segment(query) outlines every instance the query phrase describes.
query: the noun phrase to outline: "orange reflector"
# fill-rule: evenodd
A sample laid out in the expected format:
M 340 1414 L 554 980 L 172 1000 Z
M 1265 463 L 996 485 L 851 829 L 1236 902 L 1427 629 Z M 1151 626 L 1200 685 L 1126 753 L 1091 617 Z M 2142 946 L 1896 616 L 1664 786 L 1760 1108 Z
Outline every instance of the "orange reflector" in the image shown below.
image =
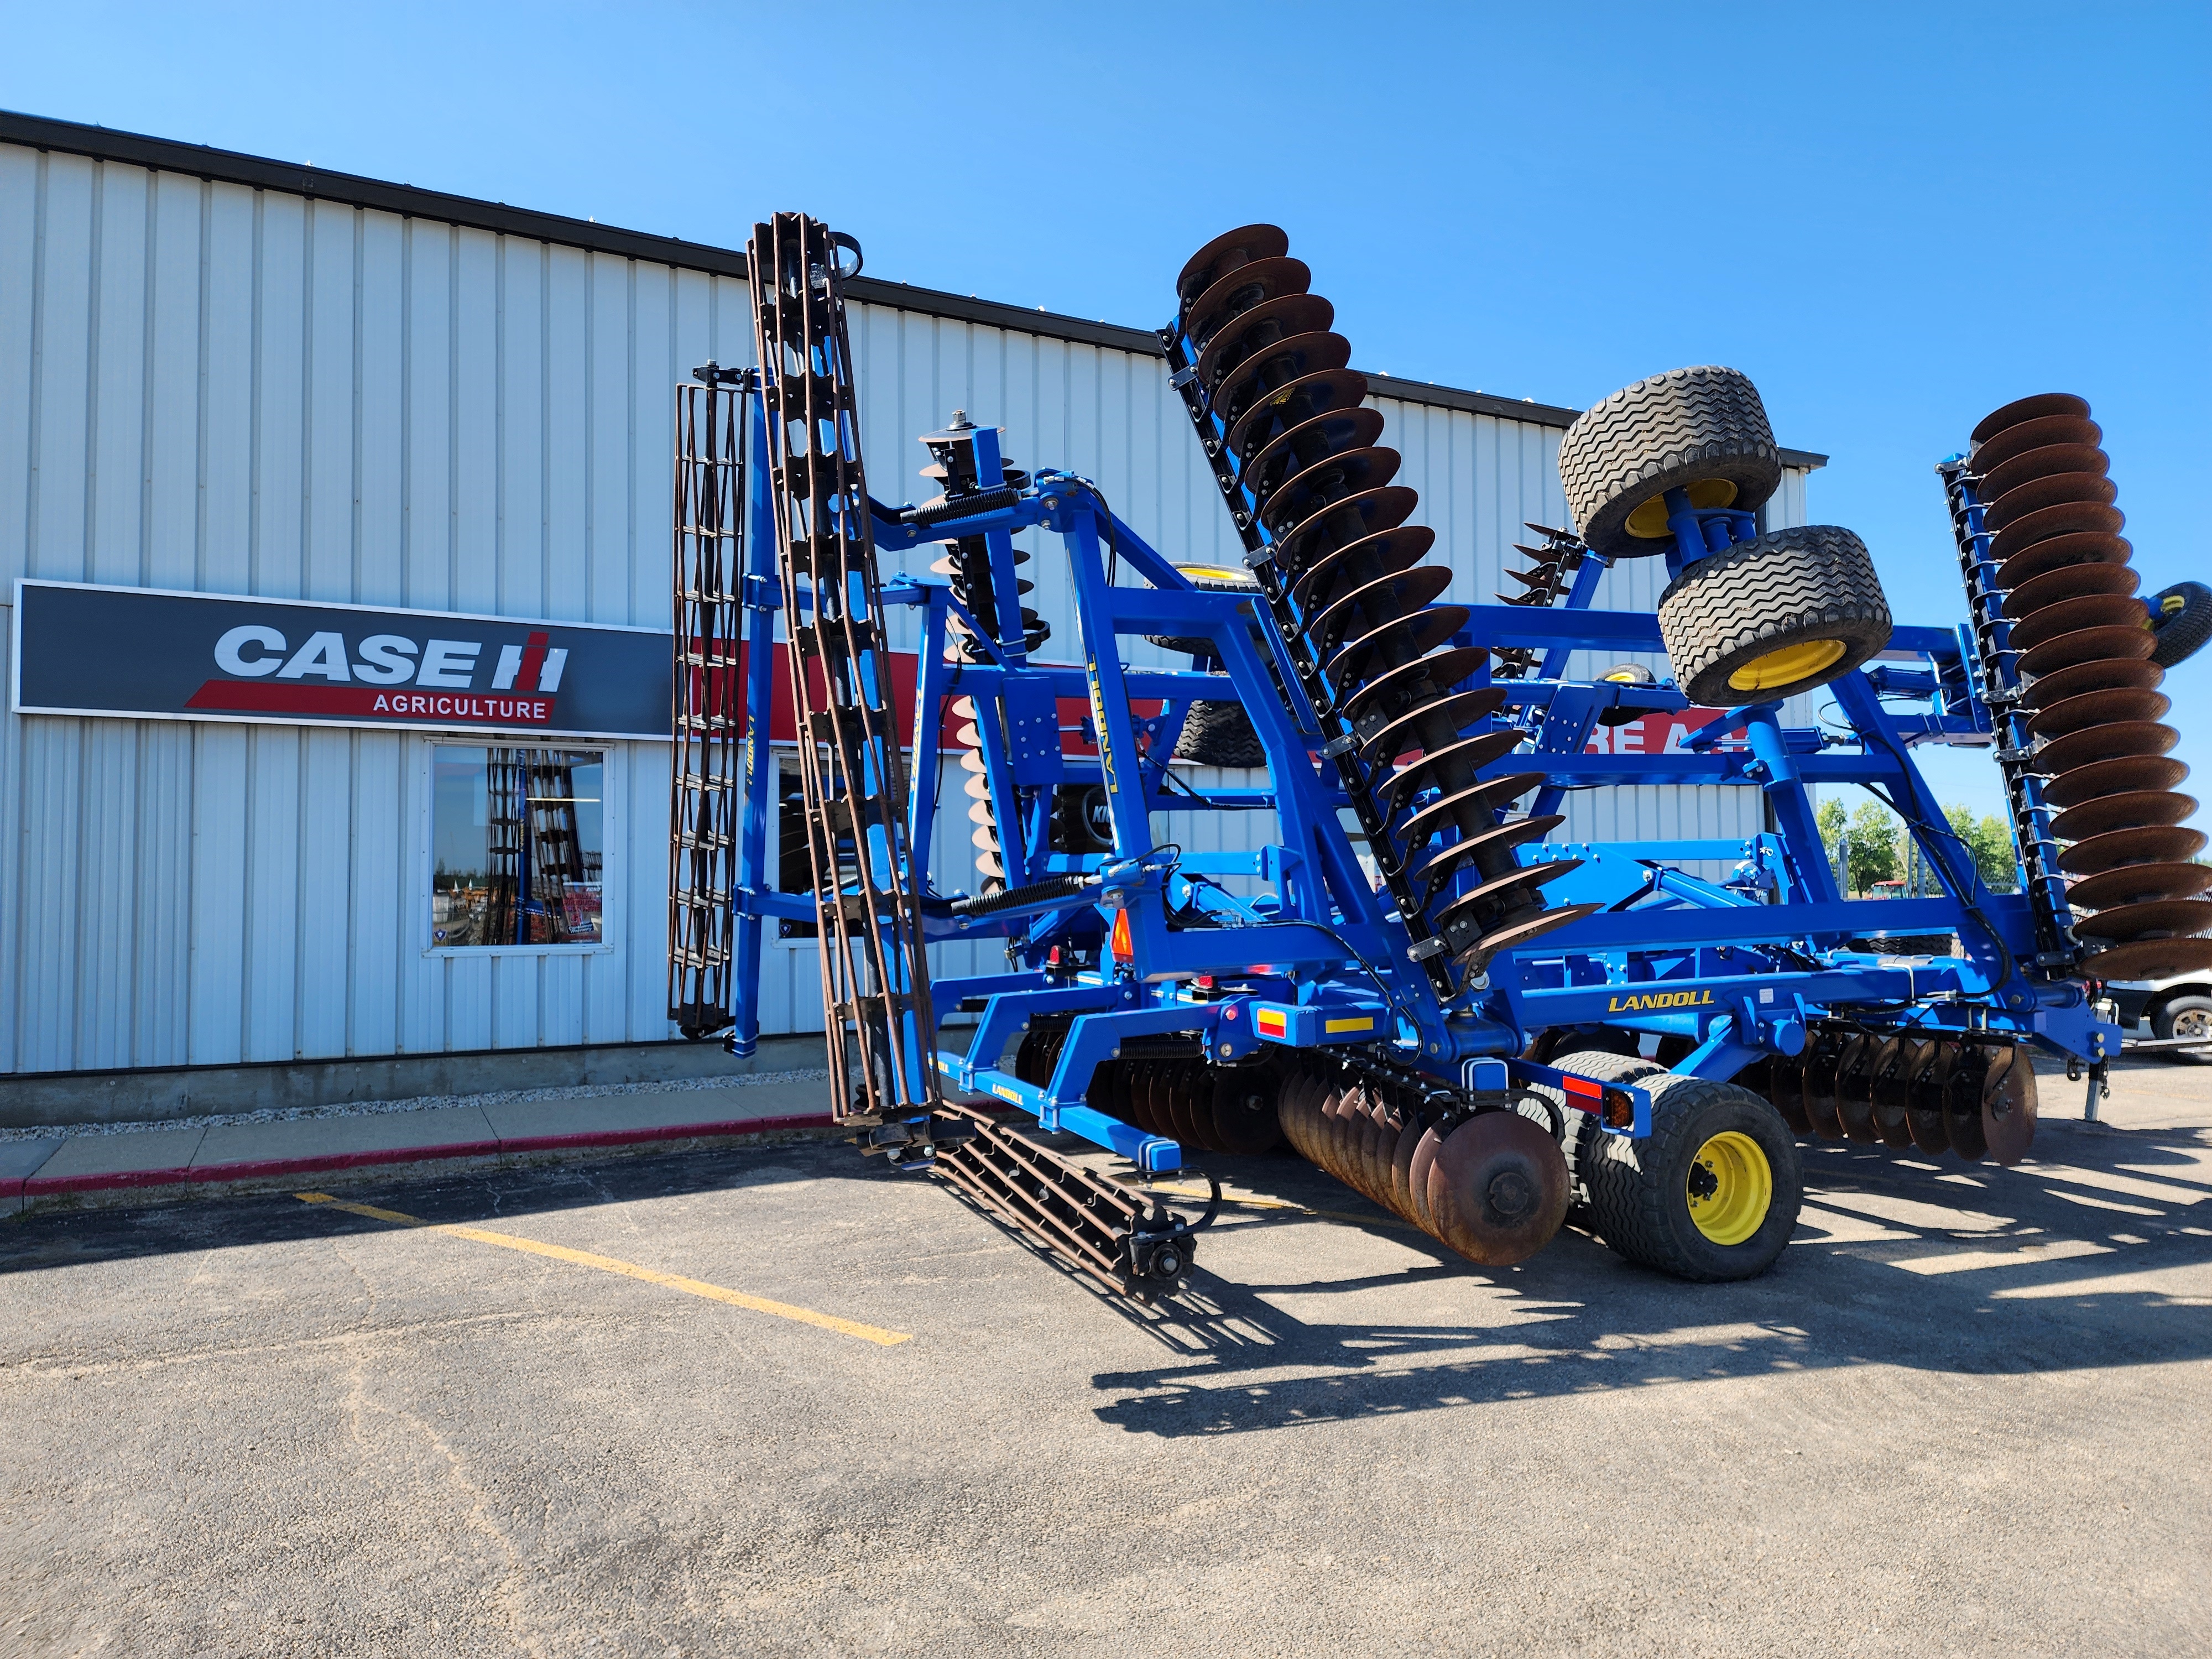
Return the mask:
M 1116 911 L 1110 935 L 1110 948 L 1113 957 L 1120 961 L 1128 961 L 1133 958 L 1133 949 L 1127 909 L 1123 908 Z

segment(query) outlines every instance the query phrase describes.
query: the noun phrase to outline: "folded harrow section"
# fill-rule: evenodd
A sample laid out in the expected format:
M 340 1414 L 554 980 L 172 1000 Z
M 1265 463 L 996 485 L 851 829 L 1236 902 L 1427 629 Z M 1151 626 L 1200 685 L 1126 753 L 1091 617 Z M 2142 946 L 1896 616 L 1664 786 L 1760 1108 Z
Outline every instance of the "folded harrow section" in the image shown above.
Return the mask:
M 915 878 L 908 860 L 908 791 L 891 684 L 838 265 L 851 245 L 803 215 L 782 214 L 754 228 L 748 258 L 769 449 L 775 527 L 787 636 L 806 836 L 819 928 L 832 1108 L 837 1118 L 895 1118 L 929 1113 L 939 1103 L 939 1078 L 929 1059 L 935 1029 Z

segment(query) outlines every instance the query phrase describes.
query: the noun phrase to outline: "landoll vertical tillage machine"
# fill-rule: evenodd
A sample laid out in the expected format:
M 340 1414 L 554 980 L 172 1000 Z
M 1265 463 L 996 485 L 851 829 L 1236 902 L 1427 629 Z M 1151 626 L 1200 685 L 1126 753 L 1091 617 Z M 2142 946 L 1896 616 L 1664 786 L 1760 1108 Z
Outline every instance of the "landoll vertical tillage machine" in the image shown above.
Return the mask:
M 1277 228 L 1251 226 L 1217 238 L 1182 270 L 1162 349 L 1245 551 L 1243 568 L 1191 567 L 1147 544 L 1081 476 L 1012 466 L 988 423 L 927 434 L 929 500 L 887 507 L 866 487 L 842 295 L 859 248 L 802 215 L 777 215 L 749 246 L 759 368 L 704 368 L 678 392 L 672 1018 L 750 1051 L 764 921 L 782 917 L 818 927 L 834 1109 L 864 1151 L 942 1176 L 988 1212 L 1114 1290 L 1146 1297 L 1183 1279 L 1201 1225 L 1147 1189 L 1198 1156 L 1290 1147 L 1480 1264 L 1524 1259 L 1573 1214 L 1630 1261 L 1695 1279 L 1747 1277 L 1772 1262 L 1796 1224 L 1805 1133 L 2010 1163 L 2027 1151 L 2036 1117 L 2031 1045 L 2100 1074 L 2120 1033 L 2098 1018 L 2089 983 L 2212 965 L 2212 908 L 2157 684 L 2168 655 L 2202 638 L 2203 617 L 2138 599 L 2097 428 L 2078 398 L 2039 396 L 1997 411 L 1941 467 L 1969 608 L 1958 627 L 1896 627 L 1861 539 L 1834 526 L 1760 530 L 1781 462 L 1756 390 L 1735 370 L 1693 367 L 1643 380 L 1597 404 L 1565 433 L 1559 461 L 1575 529 L 1538 529 L 1499 604 L 1457 604 L 1331 311 Z M 1569 789 L 1666 783 L 1759 790 L 1772 829 L 1742 842 L 1553 843 Z M 1808 791 L 1856 784 L 1896 810 L 1942 888 L 1939 896 L 1859 902 L 1838 893 Z M 1913 764 L 1920 743 L 1991 746 L 2009 795 L 2020 890 L 1991 891 Z M 769 724 L 781 700 L 796 735 L 812 893 L 771 890 Z M 1057 537 L 1080 635 L 1051 663 L 1013 537 L 1028 529 Z M 1190 853 L 1155 834 L 1164 811 L 1272 811 L 1276 839 L 1249 854 Z M 936 880 L 937 778 L 949 720 L 974 830 L 956 887 Z M 1593 730 L 1645 712 L 1712 709 L 1678 753 L 1591 753 Z M 1592 607 L 1609 568 L 1662 557 L 1672 578 L 1655 616 Z M 1003 940 L 1004 971 L 932 981 L 931 941 Z M 1191 753 L 1261 763 L 1252 787 L 1194 791 L 1167 763 Z M 1571 656 L 1664 652 L 1673 672 L 1571 677 Z M 887 624 L 903 606 L 921 643 L 911 687 L 896 684 Z M 1815 730 L 1784 725 L 1784 700 L 1820 686 L 1840 718 Z M 1171 669 L 1126 660 L 1131 635 L 1169 647 Z M 955 1047 L 939 1048 L 942 1014 L 976 1015 Z M 1115 1157 L 1067 1155 L 1071 1135 Z

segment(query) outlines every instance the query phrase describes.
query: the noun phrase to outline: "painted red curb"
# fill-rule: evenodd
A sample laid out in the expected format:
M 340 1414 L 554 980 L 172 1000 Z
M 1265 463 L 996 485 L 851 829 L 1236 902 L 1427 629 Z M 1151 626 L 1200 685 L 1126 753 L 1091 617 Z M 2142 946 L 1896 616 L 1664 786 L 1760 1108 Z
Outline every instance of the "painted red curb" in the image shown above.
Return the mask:
M 211 1182 L 308 1174 L 345 1169 L 460 1158 L 696 1139 L 734 1137 L 786 1130 L 830 1127 L 833 1121 L 827 1113 L 461 1142 L 431 1146 L 383 1149 L 290 1158 L 273 1158 L 72 1176 L 27 1176 L 20 1186 L 23 1201 L 43 1196 L 191 1182 Z

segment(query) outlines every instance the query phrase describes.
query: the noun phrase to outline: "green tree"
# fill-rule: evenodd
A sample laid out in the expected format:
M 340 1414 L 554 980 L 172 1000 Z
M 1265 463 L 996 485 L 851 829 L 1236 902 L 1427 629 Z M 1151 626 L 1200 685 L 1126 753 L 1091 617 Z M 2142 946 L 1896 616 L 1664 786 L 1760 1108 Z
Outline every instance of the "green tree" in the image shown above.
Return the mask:
M 2017 863 L 2013 840 L 2006 824 L 1995 816 L 1984 815 L 1977 818 L 1971 808 L 1956 803 L 1944 809 L 1950 826 L 1972 854 L 1982 879 L 1992 891 L 2010 892 L 2017 887 Z
M 1848 822 L 1848 812 L 1840 799 L 1832 796 L 1820 801 L 1816 811 L 1816 824 L 1821 839 L 1827 864 L 1840 883 L 1844 879 L 1841 866 L 1841 848 Z
M 1848 888 L 1854 892 L 1865 893 L 1877 883 L 1895 878 L 1899 872 L 1899 823 L 1887 809 L 1871 799 L 1862 804 L 1849 819 L 1849 854 Z
M 1832 796 L 1821 801 L 1816 811 L 1816 822 L 1829 864 L 1846 893 L 1864 893 L 1876 883 L 1898 876 L 1900 858 L 1899 823 L 1883 805 L 1869 799 L 1850 812 L 1841 799 Z

